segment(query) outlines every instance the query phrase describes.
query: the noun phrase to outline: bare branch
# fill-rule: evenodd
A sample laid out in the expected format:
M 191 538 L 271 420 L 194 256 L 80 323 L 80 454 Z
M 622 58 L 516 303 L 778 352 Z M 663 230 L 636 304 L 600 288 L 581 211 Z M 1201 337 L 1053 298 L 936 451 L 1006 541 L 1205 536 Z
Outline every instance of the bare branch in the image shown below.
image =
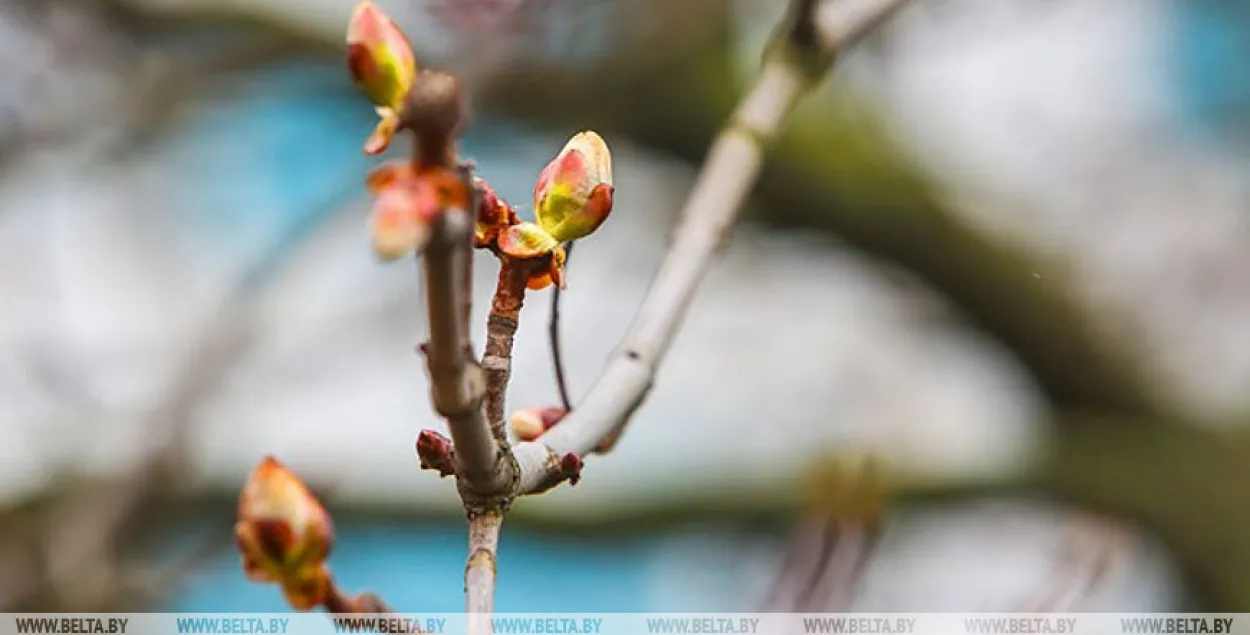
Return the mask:
M 651 387 L 655 373 L 679 327 L 716 249 L 725 239 L 757 177 L 765 148 L 772 142 L 796 103 L 827 71 L 837 51 L 850 46 L 904 5 L 908 0 L 855 0 L 823 6 L 813 0 L 794 0 L 790 16 L 757 79 L 715 140 L 682 212 L 682 220 L 670 248 L 627 335 L 588 394 L 567 419 L 535 441 L 518 445 L 514 452 L 521 469 L 521 492 L 534 492 L 550 481 L 564 453 L 586 454 L 626 424 Z
M 506 444 L 506 394 L 511 375 L 511 364 L 514 341 L 519 324 L 519 317 L 524 301 L 529 273 L 524 262 L 505 258 L 501 259 L 496 291 L 492 300 L 487 326 L 487 337 L 482 362 L 486 375 L 486 388 L 485 407 L 487 419 L 495 438 Z

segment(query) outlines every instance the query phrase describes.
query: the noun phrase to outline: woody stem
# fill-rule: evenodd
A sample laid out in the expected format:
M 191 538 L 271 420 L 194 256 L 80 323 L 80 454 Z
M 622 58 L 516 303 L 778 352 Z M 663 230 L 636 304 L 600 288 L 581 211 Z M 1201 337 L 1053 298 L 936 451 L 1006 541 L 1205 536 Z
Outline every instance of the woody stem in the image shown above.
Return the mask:
M 527 268 L 522 263 L 505 256 L 501 260 L 496 291 L 493 298 L 487 324 L 487 335 L 482 364 L 486 374 L 485 409 L 488 423 L 497 440 L 506 443 L 506 393 L 510 378 L 512 352 L 515 336 L 519 323 L 519 314 L 523 306 L 528 276 Z

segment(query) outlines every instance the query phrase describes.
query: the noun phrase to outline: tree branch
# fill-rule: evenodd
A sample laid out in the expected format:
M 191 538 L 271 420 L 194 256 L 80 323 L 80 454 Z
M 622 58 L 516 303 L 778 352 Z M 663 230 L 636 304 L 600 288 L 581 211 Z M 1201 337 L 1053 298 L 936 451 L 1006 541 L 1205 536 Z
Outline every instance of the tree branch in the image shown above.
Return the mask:
M 465 586 L 467 610 L 470 616 L 491 614 L 493 608 L 494 592 L 497 570 L 499 535 L 503 517 L 502 511 L 495 510 L 476 516 L 470 520 L 469 533 L 469 557 L 466 564 L 465 577 Z M 469 632 L 478 632 L 471 628 Z
M 454 141 L 464 122 L 464 106 L 457 78 L 441 72 L 423 72 L 407 95 L 401 127 L 413 132 L 417 140 L 413 171 L 439 189 L 442 210 L 435 216 L 423 257 L 430 335 L 425 350 L 431 378 L 431 395 L 436 411 L 447 420 L 452 440 L 451 448 L 436 433 L 421 433 L 416 447 L 423 464 L 445 473 L 451 468 L 469 521 L 470 548 L 465 571 L 466 608 L 471 613 L 489 614 L 492 610 L 497 542 L 503 514 L 515 496 L 518 469 L 506 442 L 503 411 L 512 341 L 525 288 L 525 271 L 519 267 L 500 269 L 500 292 L 493 302 L 484 370 L 475 360 L 469 334 L 474 224 L 480 196 L 468 165 L 459 162 Z
M 487 395 L 486 375 L 473 356 L 468 324 L 471 288 L 473 219 L 469 210 L 474 210 L 477 196 L 470 172 L 457 161 L 454 140 L 464 121 L 464 105 L 457 78 L 444 73 L 427 70 L 418 78 L 407 98 L 401 126 L 416 136 L 415 170 L 445 190 L 443 205 L 452 205 L 434 216 L 429 239 L 422 256 L 430 339 L 424 347 L 431 380 L 431 396 L 435 410 L 447 420 L 454 448 L 454 464 L 457 487 L 470 519 L 486 510 L 504 508 L 511 502 L 516 472 L 505 442 L 500 444 L 482 407 Z
M 511 363 L 514 340 L 519 324 L 519 317 L 524 301 L 528 277 L 525 263 L 507 258 L 501 259 L 496 292 L 492 300 L 487 326 L 487 337 L 482 363 L 486 373 L 487 386 L 486 395 L 486 415 L 493 434 L 501 443 L 506 443 L 506 394 L 511 372 Z
M 853 44 L 908 1 L 886 0 L 833 4 L 833 9 L 852 8 L 834 15 L 812 0 L 797 0 L 756 81 L 712 145 L 683 211 L 675 238 L 628 334 L 589 393 L 565 421 L 533 442 L 518 445 L 514 451 L 521 470 L 521 492 L 541 492 L 558 471 L 561 457 L 567 453 L 585 455 L 623 426 L 646 397 L 656 371 L 680 325 L 716 248 L 724 241 L 758 175 L 764 150 L 773 140 L 798 100 L 824 76 L 838 51 Z
M 485 392 L 485 379 L 481 368 L 468 353 L 468 329 L 463 320 L 460 276 L 464 270 L 462 259 L 471 257 L 468 240 L 471 234 L 471 224 L 464 210 L 446 210 L 435 220 L 431 240 L 423 256 L 430 333 L 428 344 L 424 347 L 431 379 L 431 395 L 435 410 L 447 420 L 454 446 L 456 473 L 462 496 L 466 494 L 474 501 L 499 489 L 497 462 L 498 448 L 482 408 Z

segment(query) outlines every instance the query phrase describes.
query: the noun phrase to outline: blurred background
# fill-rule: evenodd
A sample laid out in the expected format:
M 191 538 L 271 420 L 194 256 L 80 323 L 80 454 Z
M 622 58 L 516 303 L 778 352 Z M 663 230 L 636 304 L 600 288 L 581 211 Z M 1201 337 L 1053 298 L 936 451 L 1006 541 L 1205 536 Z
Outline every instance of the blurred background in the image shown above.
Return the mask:
M 497 607 L 500 611 L 1121 611 L 1202 609 L 1250 612 L 1250 81 L 1250 3 L 1243 0 L 918 0 L 842 61 L 839 72 L 798 110 L 767 164 L 745 220 L 712 270 L 650 397 L 612 455 L 589 461 L 582 484 L 520 501 L 504 529 Z M 1 0 L 0 5 L 0 605 L 7 611 L 282 611 L 278 588 L 246 583 L 229 540 L 238 488 L 262 455 L 274 453 L 323 494 L 340 531 L 331 565 L 347 590 L 377 590 L 399 611 L 461 611 L 465 524 L 452 484 L 418 468 L 411 444 L 419 428 L 440 426 L 429 405 L 424 367 L 412 348 L 425 334 L 416 266 L 375 262 L 367 245 L 364 141 L 376 118 L 345 76 L 342 38 L 353 0 Z M 525 216 L 536 173 L 575 131 L 594 126 L 613 146 L 618 200 L 611 220 L 575 251 L 562 304 L 563 336 L 573 400 L 591 385 L 647 289 L 704 149 L 752 75 L 785 2 L 767 0 L 378 0 L 409 33 L 423 63 L 460 72 L 472 90 L 474 118 L 462 151 Z M 530 294 L 519 335 L 509 408 L 558 403 L 546 336 L 550 291 Z M 886 508 L 881 526 L 863 522 L 854 491 Z M 477 325 L 494 275 L 483 259 L 478 282 Z M 873 455 L 879 483 L 844 467 Z

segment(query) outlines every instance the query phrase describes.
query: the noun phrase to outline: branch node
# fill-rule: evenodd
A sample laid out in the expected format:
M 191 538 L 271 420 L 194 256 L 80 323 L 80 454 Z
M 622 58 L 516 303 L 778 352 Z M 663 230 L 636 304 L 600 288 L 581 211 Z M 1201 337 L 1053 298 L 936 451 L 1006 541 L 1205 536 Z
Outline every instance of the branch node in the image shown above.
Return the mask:
M 559 454 L 547 448 L 543 468 L 543 476 L 541 481 L 533 488 L 529 490 L 526 494 L 539 494 L 547 491 L 566 481 L 573 485 L 580 481 L 583 461 L 579 455 L 573 452 L 567 452 L 563 454 Z
M 489 550 L 485 548 L 476 548 L 469 557 L 466 564 L 466 571 L 481 568 L 489 568 L 492 574 L 497 574 L 497 563 L 494 554 Z
M 824 42 L 816 21 L 816 10 L 820 0 L 791 0 L 786 15 L 774 33 L 772 41 L 765 51 L 765 60 L 774 55 L 784 56 L 811 83 L 817 82 L 832 68 L 837 56 L 837 47 L 829 46 Z M 738 125 L 738 128 L 754 138 L 767 140 L 768 134 L 759 134 L 747 126 Z
M 481 470 L 478 466 L 458 465 L 456 469 L 457 489 L 469 519 L 488 514 L 496 514 L 507 511 L 515 499 L 520 480 L 520 467 L 505 440 L 496 440 L 496 452 L 494 462 L 487 470 Z M 508 477 L 505 482 L 500 476 Z
M 744 119 L 739 115 L 736 114 L 726 125 L 726 131 L 740 134 L 747 137 L 754 145 L 761 146 L 767 142 L 769 137 L 769 133 L 758 126 Z

